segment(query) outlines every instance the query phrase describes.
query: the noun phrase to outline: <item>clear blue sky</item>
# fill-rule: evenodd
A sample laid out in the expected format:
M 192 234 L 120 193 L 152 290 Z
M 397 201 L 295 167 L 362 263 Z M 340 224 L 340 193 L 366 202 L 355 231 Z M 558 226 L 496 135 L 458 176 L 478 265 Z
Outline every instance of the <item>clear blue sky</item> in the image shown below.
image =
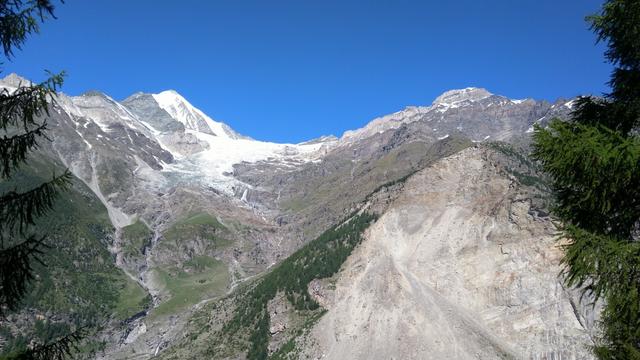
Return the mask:
M 231 1 L 195 0 L 68 0 L 57 8 L 58 19 L 44 24 L 41 34 L 31 37 L 12 63 L 4 63 L 4 73 L 15 72 L 34 80 L 43 80 L 43 69 L 65 70 L 69 73 L 63 91 L 74 96 L 94 88 L 120 100 L 137 91 L 152 92 L 173 88 L 213 118 L 227 123 L 239 132 L 258 139 L 285 142 L 296 142 L 327 134 L 341 135 L 344 130 L 360 127 L 375 117 L 399 110 L 408 105 L 429 105 L 434 98 L 445 90 L 470 86 L 484 87 L 493 92 L 515 98 L 553 99 L 587 93 L 599 94 L 608 90 L 606 84 L 611 67 L 603 61 L 603 46 L 594 46 L 595 40 L 583 17 L 598 10 L 603 1 L 589 0 L 499 0 L 419 1 L 391 0 L 379 1 L 235 0 Z

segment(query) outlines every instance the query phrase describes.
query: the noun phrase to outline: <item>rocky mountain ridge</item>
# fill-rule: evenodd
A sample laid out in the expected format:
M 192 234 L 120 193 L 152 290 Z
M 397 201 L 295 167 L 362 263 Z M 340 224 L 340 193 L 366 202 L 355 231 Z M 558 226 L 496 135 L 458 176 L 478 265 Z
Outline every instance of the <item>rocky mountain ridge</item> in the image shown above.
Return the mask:
M 419 122 L 426 130 L 430 130 L 436 138 L 447 136 L 457 133 L 464 135 L 475 141 L 495 140 L 507 141 L 524 133 L 531 132 L 535 123 L 544 126 L 555 117 L 566 118 L 572 109 L 573 101 L 560 99 L 552 103 L 530 99 L 515 100 L 502 96 L 493 94 L 485 89 L 469 87 L 464 89 L 447 91 L 433 101 L 432 106 L 412 106 L 398 112 L 375 119 L 360 129 L 346 132 L 340 140 L 347 141 L 359 141 L 391 129 L 397 129 L 403 126 Z

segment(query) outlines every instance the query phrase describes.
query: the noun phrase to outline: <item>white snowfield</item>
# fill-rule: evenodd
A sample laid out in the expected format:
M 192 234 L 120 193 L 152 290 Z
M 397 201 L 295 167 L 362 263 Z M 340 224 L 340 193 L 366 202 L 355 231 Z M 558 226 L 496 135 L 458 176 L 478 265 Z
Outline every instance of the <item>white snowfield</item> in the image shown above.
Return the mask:
M 313 143 L 287 144 L 260 141 L 241 136 L 223 123 L 214 120 L 192 105 L 183 97 L 174 90 L 168 90 L 152 96 L 160 108 L 166 111 L 172 118 L 185 126 L 185 133 L 194 136 L 197 142 L 203 145 L 204 150 L 190 155 L 182 154 L 165 145 L 164 139 L 167 135 L 146 122 L 141 120 L 124 106 L 104 94 L 96 94 L 70 97 L 60 93 L 56 100 L 59 106 L 78 124 L 77 129 L 86 128 L 88 123 L 95 123 L 100 130 L 98 137 L 118 137 L 127 136 L 132 141 L 128 130 L 125 135 L 114 133 L 112 126 L 122 124 L 129 129 L 134 129 L 158 143 L 162 148 L 172 154 L 175 160 L 172 164 L 163 163 L 164 169 L 159 173 L 179 181 L 197 181 L 230 195 L 234 195 L 234 188 L 238 185 L 249 187 L 233 177 L 234 165 L 245 162 L 252 163 L 263 161 L 275 162 L 285 168 L 292 168 L 304 163 L 319 160 L 325 152 L 321 150 L 335 143 L 335 138 Z M 78 134 L 87 145 L 88 151 L 93 147 L 78 130 Z M 159 174 L 147 174 L 156 178 Z
M 328 141 L 309 144 L 287 144 L 267 142 L 241 137 L 224 124 L 214 120 L 192 105 L 174 90 L 167 90 L 153 96 L 157 103 L 175 119 L 185 125 L 186 132 L 192 134 L 202 143 L 206 144 L 207 149 L 188 157 L 175 156 L 181 160 L 165 166 L 165 171 L 179 173 L 202 179 L 209 184 L 228 194 L 233 194 L 233 187 L 239 183 L 233 176 L 233 166 L 244 162 L 253 163 L 264 161 L 272 161 L 287 166 L 318 160 L 321 155 L 321 148 L 336 141 Z M 213 134 L 202 131 L 201 123 L 206 123 Z
M 200 132 L 188 130 L 200 140 L 208 145 L 208 149 L 180 160 L 173 164 L 169 164 L 165 167 L 165 171 L 179 173 L 203 180 L 217 189 L 228 194 L 234 194 L 233 188 L 240 183 L 233 176 L 233 166 L 244 162 L 253 163 L 264 161 L 276 162 L 287 167 L 293 167 L 297 164 L 314 161 L 320 158 L 322 154 L 321 149 L 327 143 L 303 144 L 284 144 L 260 141 L 249 139 L 237 139 L 216 136 Z

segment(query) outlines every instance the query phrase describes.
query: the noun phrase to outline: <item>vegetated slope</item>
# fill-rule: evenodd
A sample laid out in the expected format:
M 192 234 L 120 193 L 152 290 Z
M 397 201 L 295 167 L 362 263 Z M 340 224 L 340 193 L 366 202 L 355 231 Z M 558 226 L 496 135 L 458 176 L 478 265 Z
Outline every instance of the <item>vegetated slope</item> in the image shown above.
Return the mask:
M 68 191 L 61 193 L 52 212 L 48 215 L 39 219 L 34 230 L 35 234 L 47 235 L 46 243 L 49 247 L 41 257 L 46 266 L 34 262 L 36 277 L 18 312 L 8 315 L 6 321 L 0 321 L 0 341 L 3 345 L 0 351 L 0 356 L 6 355 L 27 345 L 32 338 L 45 343 L 80 326 L 93 327 L 109 324 L 117 328 L 125 320 L 149 306 L 150 299 L 142 288 L 115 266 L 112 256 L 108 250 L 113 240 L 113 229 L 105 208 L 97 197 L 79 179 L 74 178 Z M 0 182 L 0 192 L 16 188 L 21 192 L 50 179 L 54 172 L 59 174 L 63 171 L 63 167 L 42 153 L 35 153 L 26 165 L 8 181 Z M 90 337 L 80 346 L 85 353 L 99 351 L 104 344 Z
M 581 305 L 572 292 L 565 289 L 559 276 L 561 252 L 555 237 L 556 230 L 546 214 L 532 210 L 530 192 L 498 160 L 506 154 L 482 147 L 467 149 L 415 174 L 407 180 L 400 194 L 367 233 L 367 237 L 348 260 L 337 277 L 334 290 L 325 289 L 323 293 L 328 311 L 313 328 L 306 340 L 297 345 L 298 356 L 331 359 L 404 359 L 589 358 L 590 333 L 593 326 L 593 316 L 587 307 Z
M 279 299 L 291 304 L 291 310 L 296 313 L 297 323 L 289 325 L 293 330 L 301 331 L 305 324 L 323 315 L 319 305 L 308 292 L 309 284 L 316 279 L 329 278 L 337 272 L 342 264 L 362 239 L 362 234 L 376 217 L 367 213 L 359 213 L 352 216 L 340 224 L 329 229 L 252 283 L 241 288 L 229 297 L 204 308 L 196 314 L 190 325 L 186 338 L 179 345 L 162 354 L 164 358 L 176 359 L 189 358 L 220 358 L 239 355 L 245 351 L 248 359 L 266 359 L 270 353 L 269 345 L 272 333 L 270 303 Z

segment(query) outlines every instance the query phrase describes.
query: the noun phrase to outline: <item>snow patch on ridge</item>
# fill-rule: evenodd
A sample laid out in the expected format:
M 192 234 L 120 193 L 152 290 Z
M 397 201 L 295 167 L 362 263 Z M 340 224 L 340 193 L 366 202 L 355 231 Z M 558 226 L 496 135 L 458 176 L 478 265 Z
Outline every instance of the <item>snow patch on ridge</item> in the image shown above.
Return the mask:
M 468 87 L 464 89 L 458 89 L 447 91 L 435 99 L 433 103 L 434 106 L 439 105 L 443 105 L 449 107 L 457 107 L 461 103 L 466 101 L 473 102 L 479 101 L 483 99 L 487 98 L 493 95 L 492 93 L 483 88 Z
M 574 100 L 576 99 L 572 100 L 571 100 L 565 103 L 564 106 L 571 110 L 574 110 L 574 106 L 576 101 Z

